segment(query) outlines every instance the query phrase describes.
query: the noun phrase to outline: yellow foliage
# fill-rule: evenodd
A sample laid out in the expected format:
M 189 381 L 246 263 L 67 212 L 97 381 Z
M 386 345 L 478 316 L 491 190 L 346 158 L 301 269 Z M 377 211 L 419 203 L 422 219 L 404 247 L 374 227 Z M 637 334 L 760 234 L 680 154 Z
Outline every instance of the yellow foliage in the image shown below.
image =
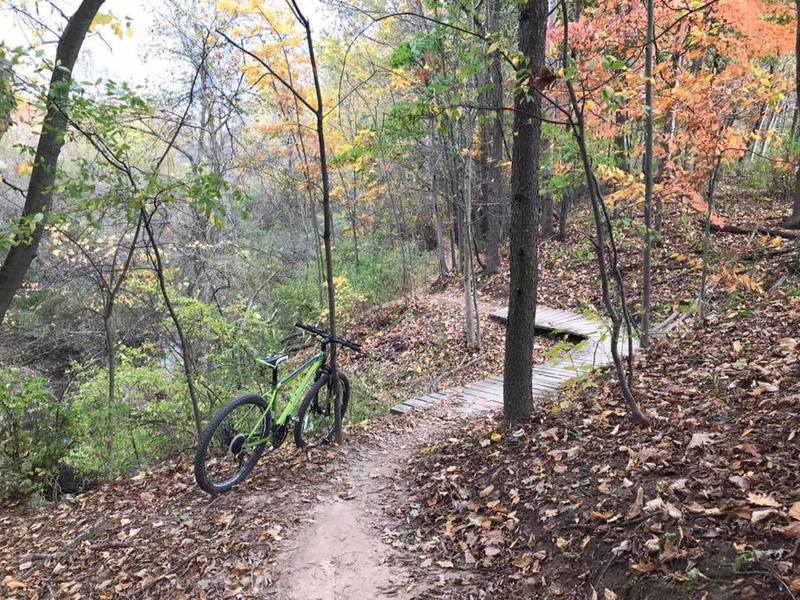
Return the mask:
M 412 89 L 412 81 L 404 70 L 400 68 L 394 68 L 392 72 L 390 83 L 391 88 L 397 92 L 405 92 Z
M 336 298 L 336 309 L 337 321 L 345 324 L 352 323 L 358 314 L 365 301 L 364 296 L 355 291 L 346 277 L 342 276 L 335 276 L 333 279 Z M 320 318 L 324 323 L 328 318 L 328 311 L 327 307 L 320 314 Z

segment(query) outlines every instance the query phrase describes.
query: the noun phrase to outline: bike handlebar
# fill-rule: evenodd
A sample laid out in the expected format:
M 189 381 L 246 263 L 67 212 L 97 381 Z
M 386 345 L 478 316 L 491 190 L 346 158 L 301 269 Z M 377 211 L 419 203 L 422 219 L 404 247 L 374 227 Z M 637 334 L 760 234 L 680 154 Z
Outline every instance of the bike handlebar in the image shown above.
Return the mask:
M 337 336 L 333 336 L 328 332 L 313 326 L 303 324 L 299 322 L 295 322 L 295 327 L 302 329 L 319 337 L 322 338 L 324 343 L 335 343 L 348 348 L 357 352 L 361 352 L 362 350 L 361 345 L 346 338 Z

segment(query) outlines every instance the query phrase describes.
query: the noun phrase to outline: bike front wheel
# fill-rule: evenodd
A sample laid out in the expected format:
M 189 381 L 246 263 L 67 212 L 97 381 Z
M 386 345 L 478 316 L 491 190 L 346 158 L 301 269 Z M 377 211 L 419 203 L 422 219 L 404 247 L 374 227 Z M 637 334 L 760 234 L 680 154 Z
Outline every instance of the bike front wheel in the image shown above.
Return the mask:
M 295 442 L 298 448 L 314 447 L 327 443 L 333 438 L 335 431 L 335 398 L 333 380 L 330 373 L 324 371 L 313 385 L 304 398 L 297 415 L 298 419 L 294 431 Z M 343 419 L 349 401 L 350 389 L 349 381 L 343 374 L 339 373 L 339 393 L 341 400 L 341 414 Z
M 270 438 L 272 420 L 267 403 L 259 394 L 246 394 L 236 398 L 223 408 L 209 423 L 200 440 L 194 462 L 195 478 L 199 487 L 211 495 L 217 495 L 228 491 L 247 477 L 263 453 Z

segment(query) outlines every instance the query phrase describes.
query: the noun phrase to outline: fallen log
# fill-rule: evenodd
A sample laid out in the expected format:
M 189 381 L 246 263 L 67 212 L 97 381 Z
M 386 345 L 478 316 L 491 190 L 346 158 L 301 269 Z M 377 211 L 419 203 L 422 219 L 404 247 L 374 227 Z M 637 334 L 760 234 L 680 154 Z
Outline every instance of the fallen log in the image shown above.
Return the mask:
M 755 226 L 751 228 L 747 228 L 729 224 L 720 225 L 712 223 L 711 226 L 712 231 L 719 232 L 738 234 L 750 235 L 754 234 L 765 235 L 787 239 L 796 239 L 800 238 L 800 231 L 790 231 L 768 227 Z

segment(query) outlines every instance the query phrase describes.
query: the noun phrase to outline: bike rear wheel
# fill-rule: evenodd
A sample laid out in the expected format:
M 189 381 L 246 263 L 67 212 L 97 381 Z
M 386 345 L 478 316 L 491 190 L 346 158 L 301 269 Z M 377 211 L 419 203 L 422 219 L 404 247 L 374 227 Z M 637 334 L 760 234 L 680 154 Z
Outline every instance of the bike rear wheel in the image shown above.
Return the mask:
M 217 495 L 228 491 L 247 477 L 264 451 L 269 440 L 272 424 L 272 417 L 264 398 L 256 394 L 245 394 L 233 400 L 214 416 L 203 433 L 197 451 L 194 464 L 195 476 L 198 486 L 211 495 Z
M 327 443 L 333 438 L 335 431 L 335 397 L 333 389 L 333 380 L 329 372 L 323 372 L 305 396 L 297 415 L 298 419 L 294 431 L 295 442 L 298 448 L 314 447 Z M 339 373 L 339 392 L 341 399 L 341 414 L 343 419 L 349 401 L 350 389 L 349 381 L 343 374 Z

